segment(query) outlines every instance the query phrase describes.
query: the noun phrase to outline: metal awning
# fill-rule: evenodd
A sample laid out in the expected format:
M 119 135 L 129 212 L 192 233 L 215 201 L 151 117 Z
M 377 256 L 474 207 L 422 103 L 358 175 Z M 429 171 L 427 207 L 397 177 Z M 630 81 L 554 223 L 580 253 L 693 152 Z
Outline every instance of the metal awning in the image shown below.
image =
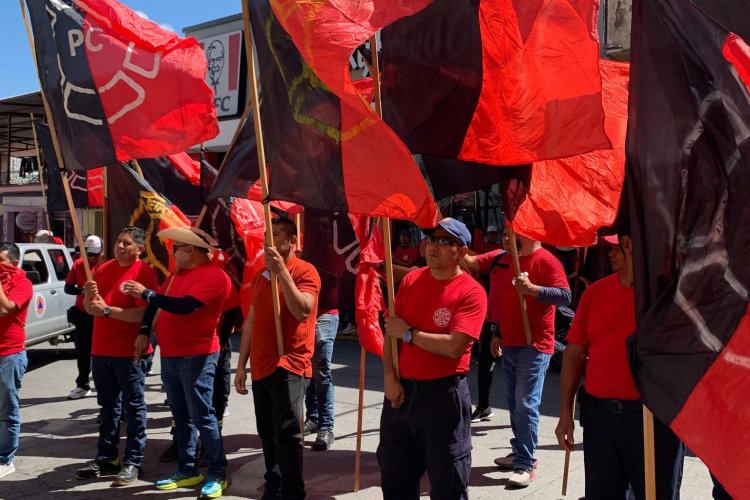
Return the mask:
M 36 149 L 33 134 L 30 114 L 34 114 L 36 119 L 43 119 L 45 114 L 40 91 L 0 99 L 0 153 L 5 154 L 9 152 L 14 156 L 27 156 L 35 153 Z

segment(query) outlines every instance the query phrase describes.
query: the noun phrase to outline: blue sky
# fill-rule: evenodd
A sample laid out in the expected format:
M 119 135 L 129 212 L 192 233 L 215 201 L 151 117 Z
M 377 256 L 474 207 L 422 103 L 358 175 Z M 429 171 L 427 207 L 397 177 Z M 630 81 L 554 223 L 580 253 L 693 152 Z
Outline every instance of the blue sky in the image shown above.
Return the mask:
M 12 96 L 38 90 L 39 86 L 18 0 L 0 0 L 0 67 L 2 71 L 0 78 L 0 98 Z M 121 2 L 135 10 L 145 13 L 148 18 L 181 34 L 184 27 L 201 23 L 241 12 L 241 0 L 125 0 Z

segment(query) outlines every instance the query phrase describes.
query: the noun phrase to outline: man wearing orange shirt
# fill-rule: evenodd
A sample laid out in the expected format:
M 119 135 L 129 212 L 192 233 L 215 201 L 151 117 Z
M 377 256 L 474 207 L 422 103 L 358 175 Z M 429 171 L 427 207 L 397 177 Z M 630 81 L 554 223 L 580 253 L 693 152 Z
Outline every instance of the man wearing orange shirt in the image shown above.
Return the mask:
M 274 247 L 266 247 L 265 268 L 254 277 L 251 286 L 251 307 L 243 328 L 240 352 L 235 379 L 235 387 L 238 393 L 247 394 L 246 382 L 247 378 L 246 367 L 249 356 L 251 366 L 252 388 L 258 433 L 261 440 L 266 469 L 264 499 L 278 498 L 291 499 L 304 498 L 302 431 L 300 427 L 307 381 L 312 375 L 312 357 L 314 349 L 317 308 L 321 284 L 319 274 L 312 265 L 295 256 L 294 249 L 297 243 L 297 228 L 290 219 L 280 218 L 273 221 Z M 279 356 L 271 289 L 271 280 L 274 275 L 278 277 L 281 303 L 281 317 L 283 344 L 283 356 Z
M 198 228 L 183 227 L 165 229 L 158 233 L 159 238 L 171 240 L 176 268 L 158 292 L 132 281 L 125 284 L 126 293 L 145 299 L 148 304 L 136 345 L 136 355 L 149 347 L 152 322 L 161 354 L 162 379 L 174 421 L 177 445 L 178 467 L 173 473 L 155 483 L 157 490 L 169 490 L 201 483 L 203 478 L 198 469 L 196 454 L 199 434 L 203 448 L 208 477 L 201 490 L 200 498 L 219 498 L 229 484 L 226 472 L 227 463 L 216 413 L 212 406 L 214 382 L 220 347 L 218 333 L 219 320 L 231 291 L 231 283 L 227 274 L 211 262 L 211 252 L 218 250 L 214 239 Z

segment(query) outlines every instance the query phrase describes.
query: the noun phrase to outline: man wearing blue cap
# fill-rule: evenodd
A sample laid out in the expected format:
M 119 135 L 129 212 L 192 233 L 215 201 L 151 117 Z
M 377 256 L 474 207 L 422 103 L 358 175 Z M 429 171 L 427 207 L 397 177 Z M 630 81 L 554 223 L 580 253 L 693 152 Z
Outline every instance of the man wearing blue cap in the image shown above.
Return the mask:
M 436 227 L 426 231 L 426 267 L 411 272 L 403 278 L 395 302 L 395 317 L 386 318 L 386 334 L 399 345 L 399 376 L 395 373 L 390 348 L 383 351 L 385 397 L 380 426 L 380 441 L 376 455 L 381 469 L 381 486 L 385 500 L 419 499 L 421 476 L 427 471 L 431 486 L 431 497 L 445 499 L 468 499 L 468 483 L 471 464 L 471 404 L 466 375 L 469 369 L 471 345 L 479 336 L 486 313 L 487 301 L 483 288 L 459 267 L 471 242 L 471 235 L 464 224 L 452 218 L 445 218 Z

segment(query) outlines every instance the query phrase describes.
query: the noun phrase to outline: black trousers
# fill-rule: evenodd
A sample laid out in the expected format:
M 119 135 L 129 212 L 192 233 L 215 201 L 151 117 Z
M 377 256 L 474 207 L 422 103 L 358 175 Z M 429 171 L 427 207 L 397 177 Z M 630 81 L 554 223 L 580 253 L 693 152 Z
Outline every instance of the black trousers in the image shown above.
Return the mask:
M 221 346 L 214 382 L 212 405 L 216 413 L 217 419 L 221 424 L 224 418 L 224 413 L 227 406 L 231 389 L 231 347 L 227 344 Z
M 622 401 L 594 398 L 581 390 L 581 424 L 583 428 L 583 439 L 586 500 L 624 498 L 630 484 L 636 499 L 645 500 L 645 484 L 642 401 Z M 655 472 L 656 478 L 656 500 L 679 500 L 680 494 L 685 446 L 669 428 L 654 417 Z
M 493 373 L 495 365 L 498 360 L 491 352 L 491 342 L 497 327 L 496 324 L 486 321 L 482 329 L 480 337 L 478 357 L 478 372 L 477 376 L 478 382 L 478 408 L 486 408 L 490 406 L 489 396 L 491 386 L 493 379 Z
M 282 499 L 301 499 L 305 497 L 305 489 L 303 477 L 303 453 L 301 419 L 304 414 L 304 399 L 307 382 L 306 378 L 292 373 L 282 368 L 277 368 L 272 374 L 260 380 L 252 381 L 252 386 L 258 434 L 261 440 L 266 470 L 265 477 L 265 493 L 269 495 L 276 492 L 280 493 Z
M 420 479 L 426 470 L 431 484 L 430 498 L 438 500 L 451 500 L 468 499 L 468 487 L 471 465 L 471 402 L 467 380 L 462 376 L 424 382 L 404 381 L 405 401 L 399 409 L 393 409 L 389 401 L 385 399 L 380 424 L 380 442 L 376 453 L 381 472 L 381 484 L 384 500 L 418 500 L 420 493 Z
M 75 326 L 76 332 L 75 343 L 77 362 L 78 375 L 76 379 L 76 386 L 86 390 L 90 389 L 91 358 L 93 325 L 93 316 L 79 310 L 75 316 Z

